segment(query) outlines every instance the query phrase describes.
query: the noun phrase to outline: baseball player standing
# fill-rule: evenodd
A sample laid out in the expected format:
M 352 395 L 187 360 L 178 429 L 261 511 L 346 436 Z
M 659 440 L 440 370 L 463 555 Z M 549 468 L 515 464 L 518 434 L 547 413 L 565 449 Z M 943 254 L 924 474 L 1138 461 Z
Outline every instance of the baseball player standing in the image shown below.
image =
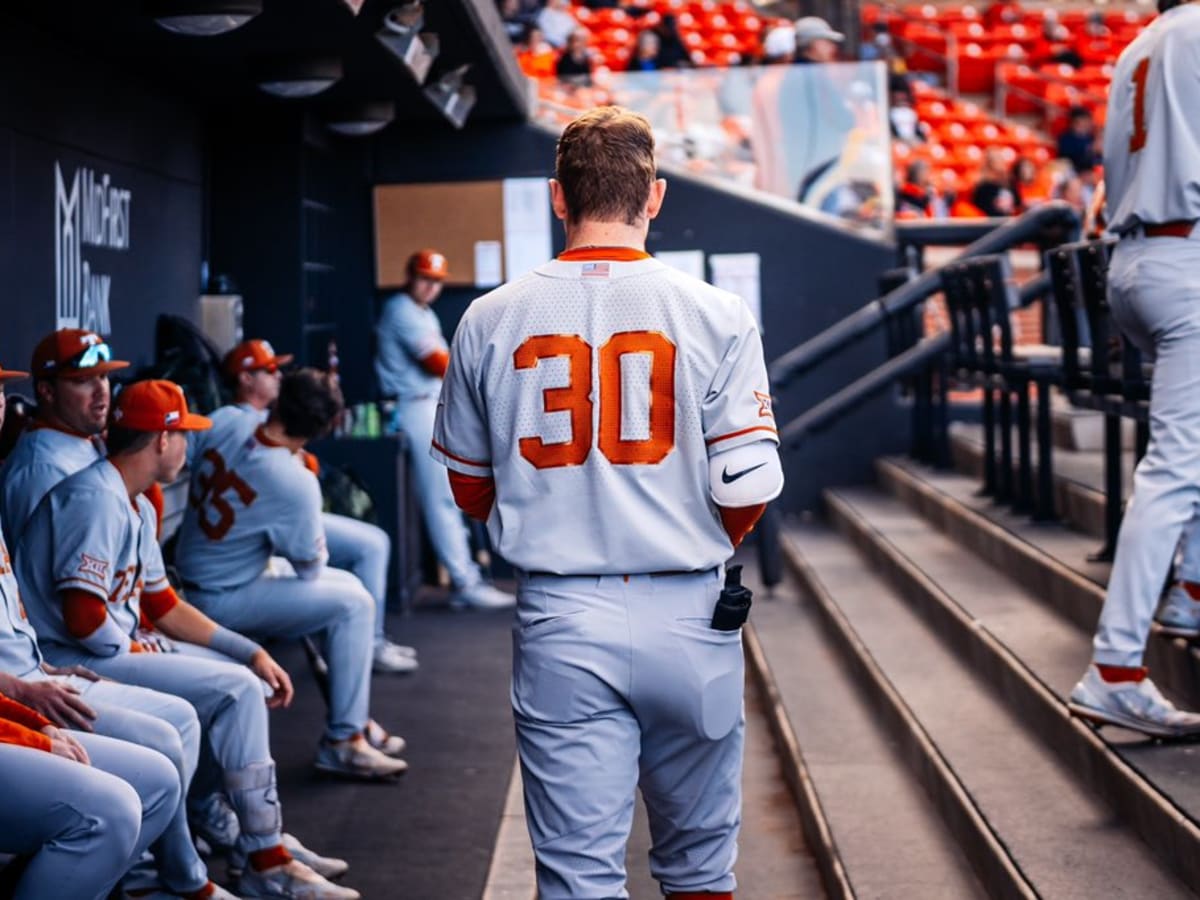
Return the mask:
M 484 582 L 478 567 L 471 557 L 467 530 L 441 470 L 428 456 L 438 398 L 449 361 L 448 348 L 438 319 L 432 308 L 450 271 L 445 255 L 433 250 L 421 250 L 410 257 L 407 264 L 408 284 L 386 302 L 376 327 L 377 354 L 375 367 L 382 394 L 395 400 L 396 406 L 391 428 L 407 434 L 414 483 L 429 538 L 440 561 L 448 570 L 454 591 L 451 601 L 457 605 L 481 608 L 501 608 L 513 605 L 513 597 Z
M 1143 654 L 1155 608 L 1182 536 L 1182 557 L 1159 619 L 1165 633 L 1200 637 L 1200 402 L 1200 150 L 1200 3 L 1159 0 L 1160 15 L 1122 54 L 1114 70 L 1106 126 L 1104 156 L 1109 230 L 1119 236 L 1109 268 L 1109 292 L 1114 317 L 1127 337 L 1154 361 L 1148 448 L 1135 473 L 1132 498 L 1119 534 L 1115 560 L 1094 642 L 1093 664 L 1071 693 L 1070 708 L 1081 717 L 1165 737 L 1200 733 L 1200 715 L 1178 710 L 1158 692 L 1143 666 Z
M 382 673 L 407 673 L 419 668 L 414 648 L 391 642 L 385 634 L 387 575 L 392 544 L 386 532 L 374 525 L 341 515 L 321 513 L 330 566 L 349 571 L 357 576 L 375 600 L 376 612 L 372 670 Z M 249 416 L 257 426 L 266 422 L 269 411 L 278 398 L 282 375 L 281 368 L 294 358 L 291 354 L 276 355 L 269 342 L 262 340 L 246 340 L 230 350 L 223 360 L 223 371 L 234 390 L 235 402 L 214 412 L 212 430 L 196 433 L 195 442 L 189 441 L 189 466 L 193 456 L 201 455 L 205 446 L 219 441 L 238 416 Z M 316 475 L 320 465 L 312 454 L 302 450 L 304 462 Z
M 195 708 L 225 780 L 226 792 L 239 820 L 238 849 L 249 861 L 238 882 L 241 895 L 299 897 L 315 900 L 356 900 L 358 892 L 330 883 L 290 854 L 282 844 L 281 822 L 262 681 L 272 690 L 271 706 L 288 704 L 293 694 L 290 679 L 265 650 L 250 639 L 215 624 L 171 589 L 155 535 L 156 517 L 143 493 L 152 482 L 176 479 L 186 456 L 185 431 L 208 427 L 208 419 L 189 413 L 181 388 L 168 381 L 142 381 L 126 387 L 118 399 L 108 433 L 109 455 L 52 487 L 30 519 L 17 552 L 17 575 L 30 619 L 46 657 L 58 665 L 84 664 L 104 676 L 183 697 Z M 143 612 L 154 629 L 142 627 Z
M 760 335 L 746 305 L 737 297 L 670 269 L 643 251 L 649 223 L 661 209 L 666 183 L 655 178 L 654 143 L 649 123 L 639 115 L 609 106 L 587 112 L 568 125 L 558 143 L 552 208 L 565 225 L 567 249 L 559 258 L 478 300 L 469 308 L 455 335 L 431 453 L 449 469 L 455 496 L 468 514 L 486 520 L 495 546 L 520 570 L 511 693 L 528 817 L 542 900 L 626 897 L 624 855 L 638 786 L 646 803 L 652 834 L 651 871 L 669 898 L 732 898 L 740 806 L 743 670 L 740 624 L 718 616 L 722 564 L 783 484 Z

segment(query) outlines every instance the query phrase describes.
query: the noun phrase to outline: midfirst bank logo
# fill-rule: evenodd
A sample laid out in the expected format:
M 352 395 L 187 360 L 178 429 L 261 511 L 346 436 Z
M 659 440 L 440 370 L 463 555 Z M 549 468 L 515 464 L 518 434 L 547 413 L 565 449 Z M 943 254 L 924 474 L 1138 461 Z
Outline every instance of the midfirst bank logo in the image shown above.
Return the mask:
M 69 181 L 63 177 L 62 167 L 55 161 L 55 288 L 57 328 L 84 328 L 103 334 L 111 333 L 109 301 L 111 290 L 111 276 L 94 271 L 89 260 L 84 258 L 85 248 L 98 248 L 126 252 L 130 247 L 130 221 L 131 191 L 113 186 L 109 174 L 99 174 L 87 167 L 77 168 Z

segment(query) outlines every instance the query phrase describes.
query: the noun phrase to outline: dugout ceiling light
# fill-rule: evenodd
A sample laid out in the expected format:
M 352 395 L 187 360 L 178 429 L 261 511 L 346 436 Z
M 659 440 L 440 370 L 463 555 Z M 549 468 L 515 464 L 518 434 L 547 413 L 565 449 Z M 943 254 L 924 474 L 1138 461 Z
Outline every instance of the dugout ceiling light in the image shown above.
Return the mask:
M 476 101 L 476 91 L 473 86 L 464 83 L 465 76 L 469 68 L 469 63 L 446 73 L 434 83 L 424 89 L 425 96 L 456 129 L 461 129 Z
M 423 84 L 441 47 L 437 34 L 420 32 L 424 24 L 423 4 L 418 0 L 394 8 L 385 15 L 382 28 L 376 33 L 376 38 L 401 64 L 410 74 L 418 85 Z
M 160 27 L 177 34 L 202 37 L 223 34 L 239 28 L 262 12 L 262 0 L 148 0 L 148 10 Z
M 298 99 L 312 97 L 328 89 L 342 77 L 343 72 L 341 60 L 335 57 L 293 57 L 265 58 L 255 66 L 255 80 L 261 90 L 273 96 L 285 99 Z
M 366 101 L 341 107 L 326 114 L 326 125 L 331 131 L 346 137 L 363 137 L 377 133 L 387 126 L 395 117 L 395 104 L 391 101 Z

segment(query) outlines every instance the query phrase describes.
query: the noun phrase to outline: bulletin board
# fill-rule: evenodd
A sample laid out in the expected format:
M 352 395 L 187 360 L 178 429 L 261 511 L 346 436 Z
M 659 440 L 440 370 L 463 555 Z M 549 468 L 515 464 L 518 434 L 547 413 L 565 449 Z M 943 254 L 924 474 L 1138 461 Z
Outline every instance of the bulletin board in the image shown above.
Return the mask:
M 412 252 L 425 247 L 437 249 L 447 257 L 451 275 L 446 283 L 454 285 L 475 285 L 475 244 L 480 241 L 501 241 L 505 238 L 504 217 L 504 189 L 502 181 L 378 185 L 374 190 L 376 285 L 384 289 L 398 287 L 406 280 L 405 263 Z

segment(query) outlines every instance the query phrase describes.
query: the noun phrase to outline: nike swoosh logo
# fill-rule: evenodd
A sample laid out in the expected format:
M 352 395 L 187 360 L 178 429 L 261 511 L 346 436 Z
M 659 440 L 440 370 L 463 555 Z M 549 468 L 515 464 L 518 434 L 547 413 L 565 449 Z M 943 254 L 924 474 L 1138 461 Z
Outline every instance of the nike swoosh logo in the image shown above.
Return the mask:
M 721 478 L 724 484 L 731 484 L 744 476 L 766 465 L 766 462 L 764 462 L 730 475 L 726 467 L 723 469 Z

